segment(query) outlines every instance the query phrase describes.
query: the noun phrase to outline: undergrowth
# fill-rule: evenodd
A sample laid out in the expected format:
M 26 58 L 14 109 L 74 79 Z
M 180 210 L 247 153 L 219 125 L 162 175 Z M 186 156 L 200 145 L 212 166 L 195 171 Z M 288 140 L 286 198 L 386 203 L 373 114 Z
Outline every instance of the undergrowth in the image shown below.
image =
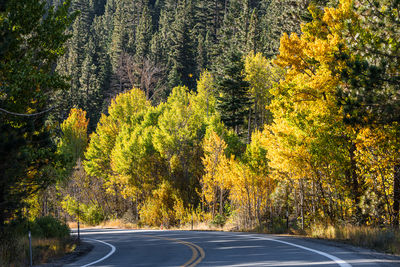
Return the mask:
M 319 238 L 330 239 L 347 243 L 352 245 L 369 248 L 383 252 L 395 254 L 400 254 L 400 232 L 390 228 L 383 228 L 363 226 L 354 226 L 350 225 L 338 226 L 329 226 L 315 225 L 306 231 L 307 235 L 314 238 Z
M 70 231 L 67 225 L 51 217 L 43 217 L 32 221 L 22 220 L 13 222 L 5 226 L 0 233 L 0 266 L 11 266 L 29 266 L 29 244 L 28 231 L 30 230 L 32 234 L 32 258 L 33 264 L 40 264 L 48 262 L 53 259 L 61 257 L 67 253 L 72 252 L 76 246 L 75 240 L 71 239 L 69 233 Z

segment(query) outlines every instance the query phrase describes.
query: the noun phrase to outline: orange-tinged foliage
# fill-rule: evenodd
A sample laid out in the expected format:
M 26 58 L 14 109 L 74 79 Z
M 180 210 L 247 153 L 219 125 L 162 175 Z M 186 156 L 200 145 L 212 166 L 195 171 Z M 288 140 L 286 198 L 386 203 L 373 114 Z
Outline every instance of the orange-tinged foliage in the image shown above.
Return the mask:
M 86 112 L 80 109 L 72 108 L 67 119 L 61 124 L 61 128 L 63 135 L 61 141 L 59 145 L 59 149 L 60 153 L 68 157 L 72 157 L 71 159 L 74 164 L 76 160 L 83 157 L 83 152 L 85 151 L 88 140 L 87 132 L 87 128 L 89 121 L 86 117 Z

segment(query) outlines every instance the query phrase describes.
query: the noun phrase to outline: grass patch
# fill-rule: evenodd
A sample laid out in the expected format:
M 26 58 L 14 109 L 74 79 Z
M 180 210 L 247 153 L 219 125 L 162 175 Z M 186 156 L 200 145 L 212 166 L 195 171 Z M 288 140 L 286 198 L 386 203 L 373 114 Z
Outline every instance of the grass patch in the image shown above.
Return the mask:
M 140 228 L 137 223 L 127 222 L 125 220 L 121 219 L 113 219 L 115 220 L 110 220 L 102 222 L 99 226 L 103 228 L 115 228 L 132 229 L 136 229 Z
M 296 227 L 290 227 L 288 231 L 286 227 L 286 222 L 282 220 L 283 221 L 274 221 L 274 223 L 267 226 L 267 225 L 258 226 L 250 230 L 255 232 L 269 234 L 286 234 L 302 236 L 321 239 L 332 240 L 360 247 L 372 249 L 381 252 L 400 255 L 400 231 L 396 231 L 391 228 L 382 228 L 366 226 L 360 226 L 346 225 L 334 226 L 330 225 L 326 226 L 318 224 L 314 225 L 310 228 L 305 230 L 302 230 Z M 246 231 L 246 229 L 239 229 L 242 231 Z
M 50 262 L 51 260 L 59 258 L 75 250 L 76 246 L 76 242 L 72 239 L 44 238 L 32 237 L 32 254 L 33 264 L 40 264 Z M 14 236 L 8 235 L 6 239 L 2 239 L 0 246 L 0 266 L 29 266 L 29 240 L 27 236 L 13 235 Z
M 67 253 L 72 252 L 76 247 L 76 243 L 70 236 L 70 231 L 67 225 L 51 217 L 41 217 L 43 218 L 38 218 L 33 221 L 21 220 L 12 222 L 4 227 L 0 233 L 0 266 L 29 266 L 29 246 L 28 229 L 30 229 L 32 236 L 32 256 L 33 264 L 39 264 L 46 263 L 54 259 L 61 257 Z
M 32 243 L 33 249 L 33 255 L 34 263 L 37 264 L 46 263 L 54 259 L 60 258 L 66 254 L 74 251 L 77 245 L 75 240 L 70 239 L 66 240 L 62 240 L 54 238 L 35 238 Z
M 306 232 L 309 237 L 317 238 L 330 239 L 347 243 L 352 245 L 369 248 L 386 253 L 400 254 L 400 232 L 389 228 L 381 228 L 362 226 L 354 226 L 350 225 L 340 226 L 326 226 L 328 227 L 318 225 L 314 226 Z

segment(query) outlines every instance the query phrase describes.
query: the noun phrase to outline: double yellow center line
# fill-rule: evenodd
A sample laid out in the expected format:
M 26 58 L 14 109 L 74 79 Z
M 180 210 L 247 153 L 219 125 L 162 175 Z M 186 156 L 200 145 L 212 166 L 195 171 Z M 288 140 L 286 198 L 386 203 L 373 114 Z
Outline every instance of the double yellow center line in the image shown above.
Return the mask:
M 193 267 L 197 265 L 204 259 L 205 255 L 205 253 L 203 249 L 199 246 L 193 243 L 173 238 L 169 238 L 165 237 L 150 235 L 136 235 L 138 236 L 145 237 L 149 237 L 158 239 L 171 241 L 177 243 L 184 245 L 188 247 L 192 250 L 192 258 L 182 265 L 182 267 Z

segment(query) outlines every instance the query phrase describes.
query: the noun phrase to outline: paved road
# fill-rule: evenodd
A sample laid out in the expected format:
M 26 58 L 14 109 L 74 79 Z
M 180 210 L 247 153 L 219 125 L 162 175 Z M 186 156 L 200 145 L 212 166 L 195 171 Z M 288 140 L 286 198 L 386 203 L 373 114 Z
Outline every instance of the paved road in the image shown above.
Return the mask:
M 349 246 L 335 245 L 335 243 L 307 240 L 293 237 L 225 232 L 169 231 L 93 229 L 82 230 L 82 238 L 94 245 L 94 249 L 88 254 L 72 264 L 66 265 L 67 267 L 86 266 L 101 266 L 105 267 L 124 266 L 292 266 L 299 266 L 328 267 L 339 266 L 343 267 L 358 266 L 368 267 L 377 266 L 400 266 L 400 258 L 393 257 L 363 249 L 356 249 Z

